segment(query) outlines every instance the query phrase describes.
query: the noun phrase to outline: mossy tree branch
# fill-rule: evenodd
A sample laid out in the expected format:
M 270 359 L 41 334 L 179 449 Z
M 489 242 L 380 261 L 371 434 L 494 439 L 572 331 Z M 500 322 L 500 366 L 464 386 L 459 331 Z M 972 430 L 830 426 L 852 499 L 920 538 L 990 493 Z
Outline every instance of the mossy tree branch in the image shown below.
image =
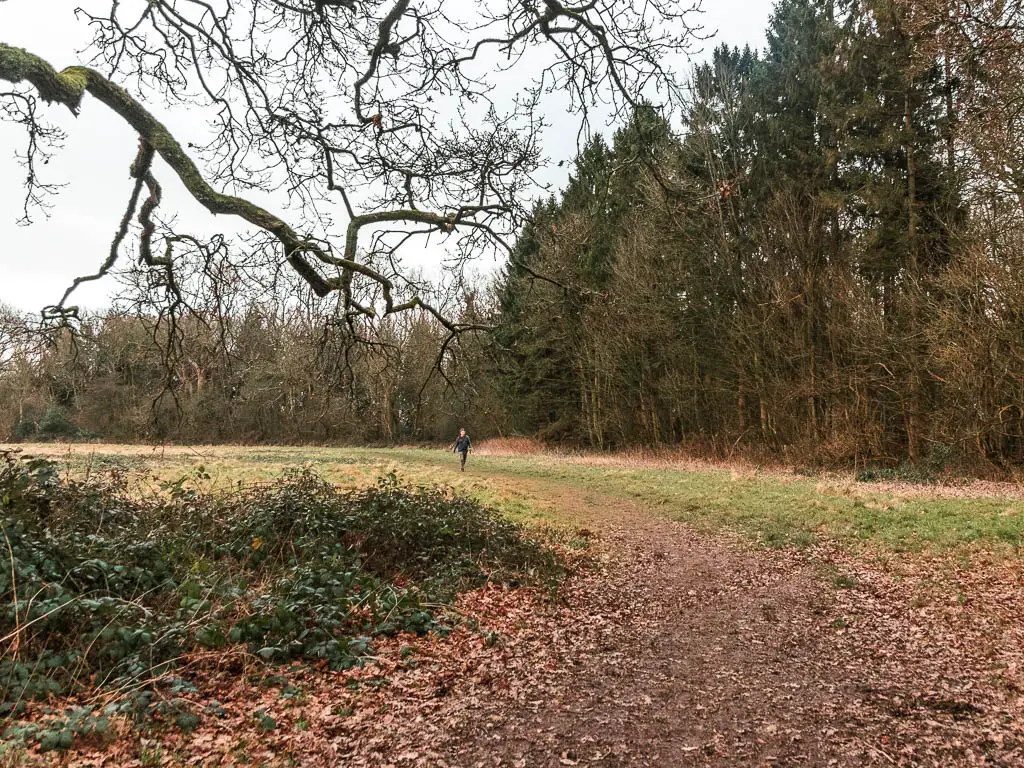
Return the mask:
M 360 274 L 379 284 L 385 300 L 384 313 L 389 314 L 419 307 L 432 314 L 452 333 L 462 328 L 417 296 L 396 304 L 393 282 L 378 271 L 355 260 L 359 230 L 366 225 L 387 222 L 428 223 L 450 233 L 458 221 L 475 225 L 468 217 L 473 209 L 464 209 L 454 218 L 417 210 L 384 211 L 354 217 L 349 225 L 342 259 L 333 255 L 321 245 L 303 238 L 281 218 L 244 198 L 223 194 L 213 189 L 170 131 L 137 100 L 96 70 L 77 66 L 58 71 L 47 61 L 30 52 L 0 43 L 0 79 L 16 84 L 27 81 L 44 101 L 63 105 L 77 116 L 85 93 L 89 93 L 123 119 L 139 134 L 141 140 L 161 157 L 176 174 L 192 197 L 212 213 L 236 216 L 275 236 L 283 246 L 286 260 L 321 298 L 336 290 L 344 290 L 347 308 L 371 317 L 377 314 L 373 307 L 360 304 L 353 297 L 350 288 L 353 274 Z M 320 275 L 304 255 L 311 254 L 321 262 L 341 269 L 341 279 L 327 279 Z M 107 272 L 108 262 L 99 274 L 85 279 L 94 279 Z M 85 280 L 77 280 L 72 289 Z
M 15 83 L 26 82 L 33 86 L 45 101 L 64 105 L 77 116 L 85 93 L 89 93 L 123 119 L 151 146 L 176 174 L 192 197 L 212 213 L 237 216 L 274 235 L 282 244 L 286 259 L 320 297 L 332 291 L 330 285 L 318 274 L 304 257 L 303 253 L 319 250 L 318 246 L 309 243 L 281 218 L 245 199 L 217 192 L 205 180 L 197 167 L 168 129 L 139 102 L 96 70 L 79 66 L 70 67 L 58 72 L 49 62 L 30 52 L 0 43 L 0 79 Z

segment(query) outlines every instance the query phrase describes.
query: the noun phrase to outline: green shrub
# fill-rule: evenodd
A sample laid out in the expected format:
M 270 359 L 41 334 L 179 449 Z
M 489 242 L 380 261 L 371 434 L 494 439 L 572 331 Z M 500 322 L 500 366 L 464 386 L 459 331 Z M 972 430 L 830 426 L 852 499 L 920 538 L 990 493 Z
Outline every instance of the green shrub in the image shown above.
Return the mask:
M 886 481 L 898 481 L 929 484 L 938 482 L 949 465 L 958 458 L 959 454 L 955 446 L 936 444 L 931 449 L 929 454 L 923 461 L 915 462 L 906 459 L 897 466 L 885 467 L 874 466 L 866 468 L 857 473 L 856 480 L 863 482 Z
M 67 440 L 80 436 L 80 431 L 63 408 L 56 405 L 50 405 L 40 418 L 35 414 L 28 414 L 14 427 L 13 436 L 15 440 Z
M 79 430 L 64 409 L 55 405 L 49 405 L 38 426 L 38 436 L 43 439 L 49 440 L 71 438 L 78 436 Z
M 278 481 L 218 496 L 190 489 L 187 478 L 164 486 L 162 494 L 141 498 L 128 492 L 124 472 L 103 474 L 86 482 L 62 480 L 49 462 L 5 455 L 0 475 L 0 524 L 9 567 L 0 568 L 0 635 L 6 638 L 0 664 L 0 716 L 18 715 L 29 699 L 78 693 L 87 688 L 139 690 L 131 700 L 119 703 L 138 715 L 147 715 L 152 700 L 142 682 L 172 669 L 182 655 L 197 649 L 241 644 L 268 661 L 325 659 L 334 668 L 349 666 L 371 652 L 373 637 L 403 631 L 425 633 L 441 627 L 435 606 L 488 579 L 512 583 L 543 580 L 557 574 L 553 555 L 518 527 L 474 501 L 443 488 L 404 487 L 393 474 L 362 492 L 340 491 L 309 471 L 290 473 Z M 63 746 L 78 725 L 62 728 L 46 742 Z
M 907 461 L 893 467 L 869 467 L 858 472 L 855 479 L 860 482 L 877 482 L 896 481 L 912 483 L 930 484 L 938 482 L 938 473 L 934 467 L 926 463 L 915 463 Z

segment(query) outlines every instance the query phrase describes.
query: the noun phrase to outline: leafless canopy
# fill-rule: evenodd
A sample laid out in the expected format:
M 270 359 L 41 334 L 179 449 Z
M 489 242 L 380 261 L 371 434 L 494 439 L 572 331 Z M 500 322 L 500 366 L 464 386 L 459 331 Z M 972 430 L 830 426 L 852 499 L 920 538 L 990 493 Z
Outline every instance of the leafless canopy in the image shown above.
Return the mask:
M 156 282 L 173 294 L 181 291 L 174 267 L 184 252 L 223 253 L 221 241 L 213 247 L 170 227 L 158 216 L 162 192 L 157 176 L 170 170 L 209 212 L 240 217 L 254 228 L 243 244 L 246 255 L 289 264 L 319 297 L 338 292 L 345 315 L 375 317 L 417 307 L 433 314 L 453 334 L 461 329 L 460 321 L 423 300 L 420 285 L 401 269 L 401 247 L 425 238 L 441 239 L 453 265 L 489 249 L 507 249 L 538 186 L 536 175 L 545 162 L 540 140 L 544 127 L 580 133 L 595 110 L 604 115 L 628 111 L 641 98 L 672 109 L 678 96 L 669 66 L 700 33 L 692 23 L 697 6 L 670 0 L 587 0 L 575 5 L 552 0 L 169 0 L 93 0 L 75 12 L 93 33 L 87 65 L 60 69 L 31 52 L 0 43 L 0 106 L 3 116 L 25 125 L 28 140 L 22 156 L 28 172 L 25 217 L 49 201 L 56 188 L 37 175 L 39 161 L 61 136 L 41 120 L 40 99 L 79 112 L 86 93 L 116 113 L 138 133 L 140 149 L 130 171 L 135 189 L 98 273 L 77 280 L 50 314 L 66 316 L 73 287 L 111 272 L 127 237 L 137 237 L 139 261 L 161 276 Z M 157 98 L 175 109 L 203 110 L 213 123 L 208 144 L 183 146 L 146 105 Z M 288 214 L 280 216 L 249 200 L 255 191 L 275 193 Z M 565 118 L 544 115 L 554 101 Z

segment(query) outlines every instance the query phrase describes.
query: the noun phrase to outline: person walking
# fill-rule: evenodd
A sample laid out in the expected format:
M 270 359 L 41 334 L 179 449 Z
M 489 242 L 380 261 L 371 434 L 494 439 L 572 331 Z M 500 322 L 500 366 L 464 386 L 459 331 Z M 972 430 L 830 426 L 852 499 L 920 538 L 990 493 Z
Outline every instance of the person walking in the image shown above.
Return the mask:
M 460 434 L 454 445 L 453 452 L 461 453 L 461 471 L 465 472 L 465 467 L 468 453 L 471 449 L 471 439 L 464 428 L 460 430 Z

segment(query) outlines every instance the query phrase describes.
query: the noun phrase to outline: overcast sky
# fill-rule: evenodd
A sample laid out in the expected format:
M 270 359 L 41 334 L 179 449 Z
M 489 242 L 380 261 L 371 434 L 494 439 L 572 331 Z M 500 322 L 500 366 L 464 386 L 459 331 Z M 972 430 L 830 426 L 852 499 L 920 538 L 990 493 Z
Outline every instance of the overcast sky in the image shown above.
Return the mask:
M 127 172 L 137 146 L 136 138 L 123 122 L 96 102 L 88 102 L 76 120 L 65 109 L 52 108 L 46 113 L 69 133 L 65 146 L 44 170 L 48 180 L 66 182 L 48 219 L 39 215 L 32 226 L 18 226 L 22 203 L 24 170 L 13 157 L 24 146 L 25 132 L 10 124 L 0 123 L 0 302 L 32 313 L 57 301 L 72 277 L 93 272 L 105 257 L 131 188 Z M 75 19 L 74 10 L 83 0 L 47 0 L 45 24 L 41 22 L 39 0 L 0 0 L 0 42 L 28 49 L 44 57 L 59 68 L 79 63 L 77 54 L 88 41 L 87 29 Z M 704 55 L 719 44 L 763 46 L 765 30 L 774 0 L 705 0 L 703 22 L 707 31 L 717 30 L 716 36 L 703 44 Z M 173 211 L 197 234 L 234 231 L 225 220 L 215 220 L 165 177 L 164 216 Z M 175 114 L 163 111 L 153 101 L 148 104 L 184 142 L 193 137 L 200 138 L 207 125 L 201 115 Z M 105 305 L 115 284 L 110 280 L 85 285 L 76 293 L 75 304 L 97 309 Z M 574 137 L 548 136 L 546 149 L 554 162 L 571 159 L 576 146 Z

